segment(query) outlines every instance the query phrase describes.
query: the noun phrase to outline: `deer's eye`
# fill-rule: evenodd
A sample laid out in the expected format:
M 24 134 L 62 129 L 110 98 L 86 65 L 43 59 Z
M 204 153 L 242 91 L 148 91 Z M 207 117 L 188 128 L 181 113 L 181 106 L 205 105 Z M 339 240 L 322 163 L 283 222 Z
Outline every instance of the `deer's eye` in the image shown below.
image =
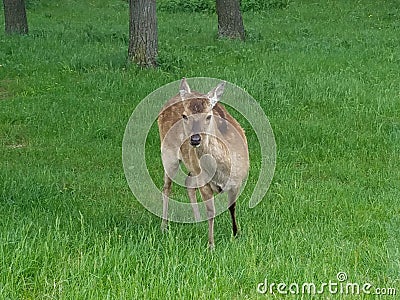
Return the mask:
M 207 122 L 208 121 L 211 119 L 212 115 L 208 115 L 206 118 Z
M 187 115 L 183 114 L 182 113 L 182 117 L 184 120 L 188 120 L 188 119 Z

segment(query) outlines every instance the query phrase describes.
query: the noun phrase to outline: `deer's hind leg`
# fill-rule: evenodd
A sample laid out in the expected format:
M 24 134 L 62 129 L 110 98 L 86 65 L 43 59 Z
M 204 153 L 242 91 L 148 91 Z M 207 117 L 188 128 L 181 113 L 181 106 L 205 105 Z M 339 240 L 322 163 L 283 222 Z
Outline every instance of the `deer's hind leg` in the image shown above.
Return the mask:
M 237 188 L 228 191 L 228 193 L 229 209 L 232 221 L 232 228 L 233 234 L 236 238 L 238 230 L 238 229 L 236 221 L 236 217 L 235 212 L 236 203 L 238 192 L 239 189 L 235 189 Z
M 195 222 L 199 222 L 200 220 L 200 214 L 198 205 L 197 201 L 196 192 L 196 188 L 194 188 L 193 181 L 192 183 L 193 178 L 190 173 L 189 173 L 185 181 L 185 185 L 187 188 L 188 195 L 190 200 L 194 216 Z
M 208 184 L 199 188 L 203 201 L 205 201 L 206 208 L 207 212 L 208 223 L 209 227 L 208 242 L 209 249 L 212 250 L 215 248 L 214 241 L 214 224 L 215 212 L 214 199 L 213 192 L 210 186 Z

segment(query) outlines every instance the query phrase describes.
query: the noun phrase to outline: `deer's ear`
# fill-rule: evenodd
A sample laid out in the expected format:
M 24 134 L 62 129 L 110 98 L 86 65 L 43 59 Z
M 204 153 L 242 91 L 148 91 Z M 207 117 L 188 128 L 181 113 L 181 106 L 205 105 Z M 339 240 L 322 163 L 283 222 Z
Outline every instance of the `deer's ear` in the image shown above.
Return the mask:
M 179 92 L 182 99 L 184 99 L 186 94 L 190 93 L 191 91 L 191 90 L 187 82 L 185 77 L 183 78 L 182 79 L 180 83 Z
M 220 83 L 212 90 L 207 94 L 207 98 L 209 99 L 211 107 L 214 107 L 218 101 L 220 101 L 221 98 L 223 94 L 225 86 L 226 81 L 223 81 Z

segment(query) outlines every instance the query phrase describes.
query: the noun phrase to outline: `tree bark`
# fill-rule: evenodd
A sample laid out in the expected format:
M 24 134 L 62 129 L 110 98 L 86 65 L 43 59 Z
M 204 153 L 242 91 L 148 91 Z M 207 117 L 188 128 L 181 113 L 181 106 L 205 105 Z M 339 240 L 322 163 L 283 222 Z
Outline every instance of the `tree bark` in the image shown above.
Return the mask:
M 225 37 L 235 39 L 239 39 L 244 40 L 245 34 L 242 16 L 240 9 L 240 5 L 239 0 L 216 0 L 216 9 L 218 17 L 218 37 Z
M 28 34 L 28 26 L 26 13 L 25 4 L 24 0 L 3 0 L 4 9 L 5 23 L 5 30 L 6 34 L 15 34 L 13 33 L 22 34 Z
M 156 0 L 130 0 L 130 21 L 129 30 L 130 34 L 129 43 L 128 56 L 131 61 L 143 67 L 156 67 L 156 61 L 158 50 L 157 22 L 156 13 Z

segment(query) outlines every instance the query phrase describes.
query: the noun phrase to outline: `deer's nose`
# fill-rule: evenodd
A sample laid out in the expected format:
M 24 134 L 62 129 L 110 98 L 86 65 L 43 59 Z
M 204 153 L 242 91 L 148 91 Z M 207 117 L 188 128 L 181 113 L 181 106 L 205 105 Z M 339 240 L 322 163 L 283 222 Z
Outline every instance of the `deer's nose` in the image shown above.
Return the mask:
M 200 134 L 195 134 L 191 136 L 190 139 L 190 144 L 195 147 L 195 146 L 199 146 L 201 141 L 201 137 Z

